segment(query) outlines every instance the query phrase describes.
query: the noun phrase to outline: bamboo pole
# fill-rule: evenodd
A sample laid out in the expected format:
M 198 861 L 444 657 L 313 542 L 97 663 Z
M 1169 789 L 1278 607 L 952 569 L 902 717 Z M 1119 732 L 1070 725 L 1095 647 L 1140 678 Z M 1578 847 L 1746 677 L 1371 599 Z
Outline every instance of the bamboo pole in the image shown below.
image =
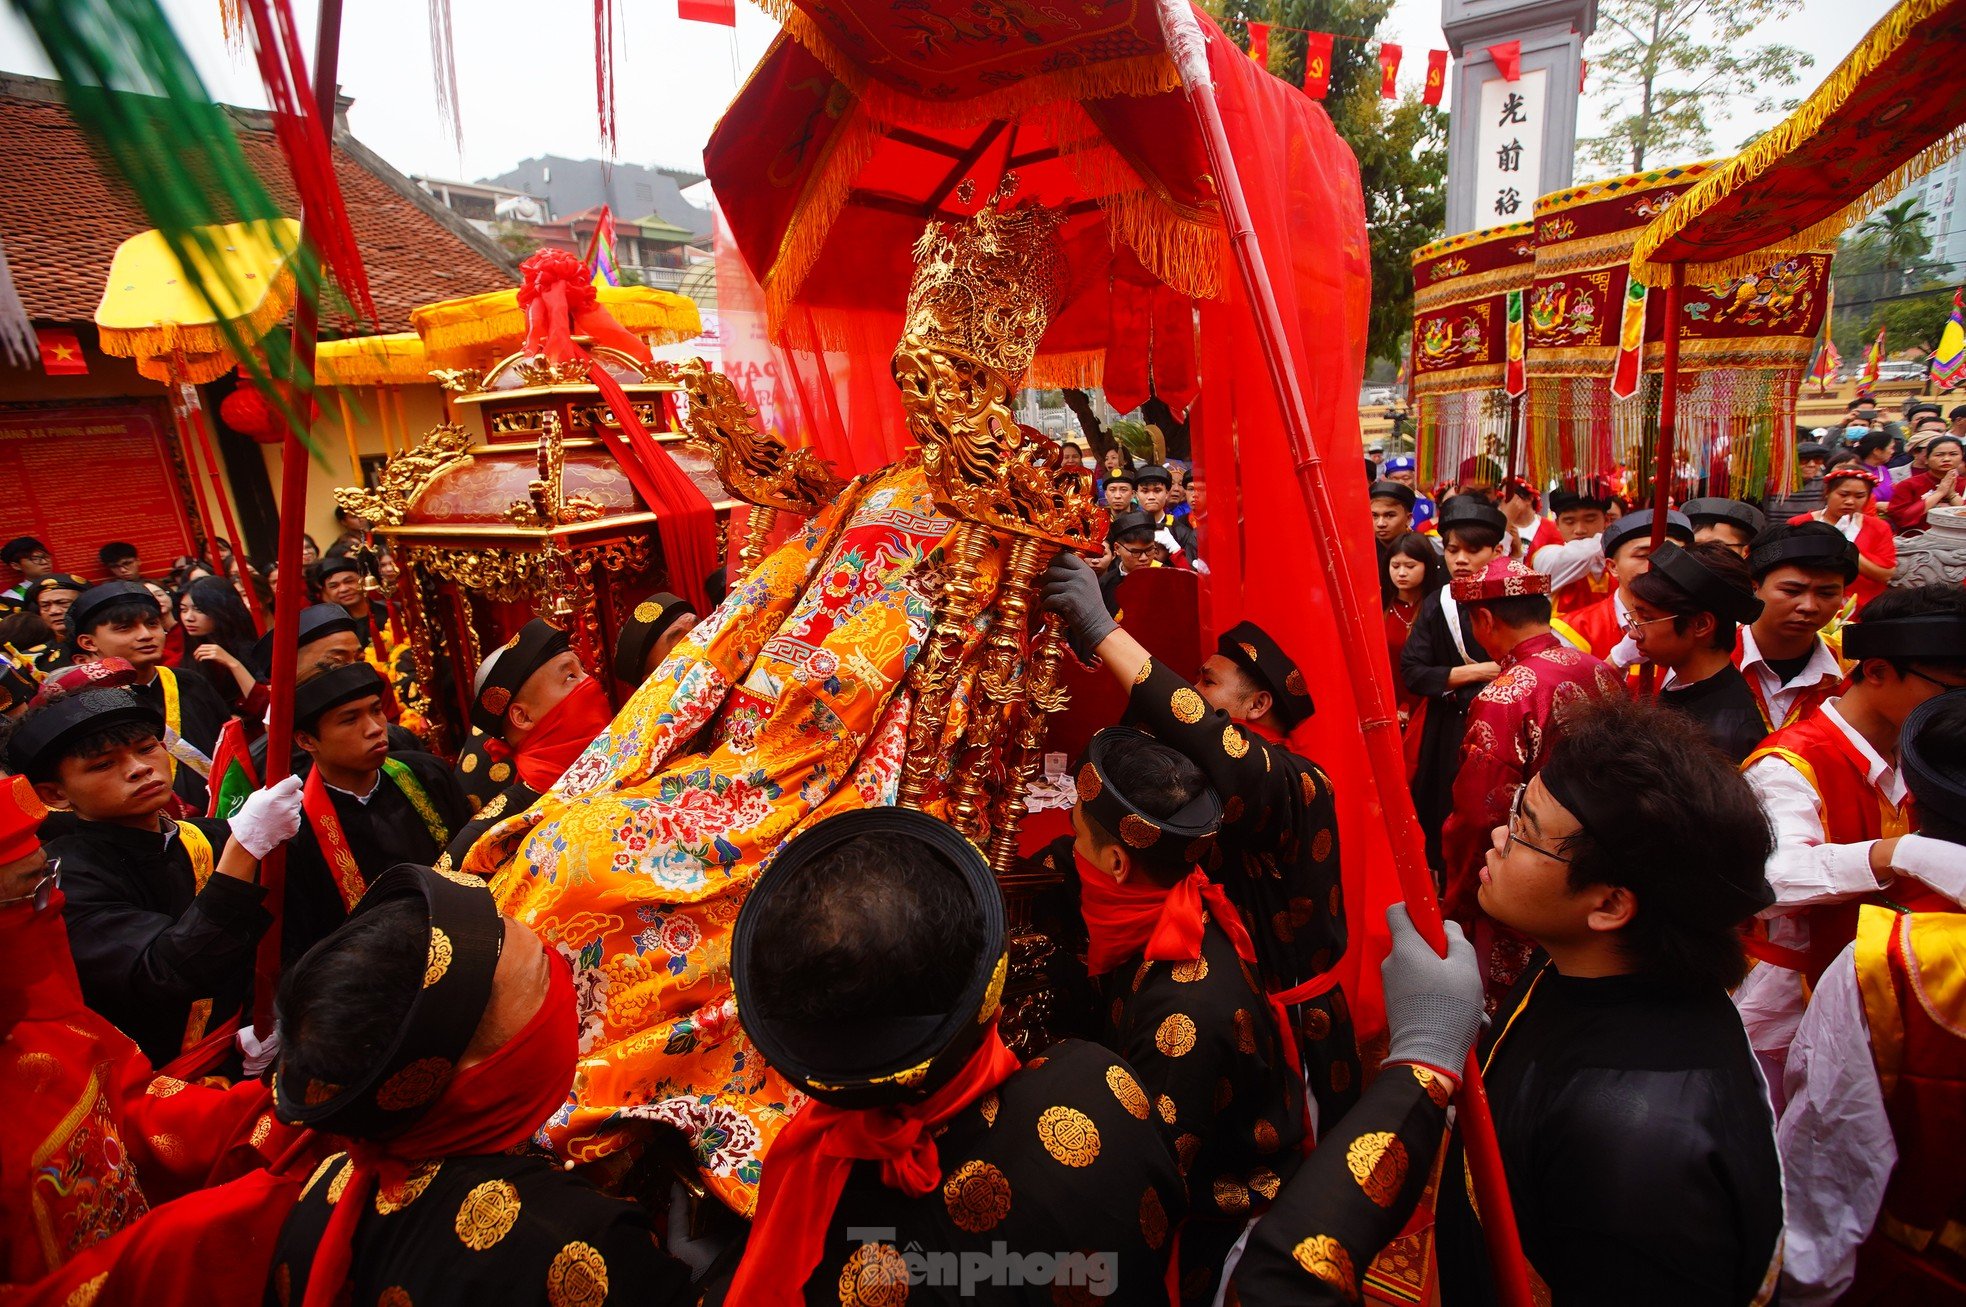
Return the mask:
M 1230 239 L 1297 468 L 1300 486 L 1313 523 L 1328 524 L 1340 518 L 1319 453 L 1309 440 L 1312 422 L 1253 224 L 1208 67 L 1206 39 L 1185 0 L 1158 0 L 1163 29 L 1196 117 L 1230 230 Z M 1408 913 L 1428 944 L 1445 957 L 1446 937 L 1406 780 L 1401 738 L 1378 669 L 1353 662 L 1350 679 L 1359 695 L 1364 739 Z M 1474 1050 L 1469 1052 L 1458 1097 L 1462 1135 L 1500 1301 L 1508 1307 L 1532 1307 L 1529 1279 L 1494 1127 Z M 1349 636 L 1339 644 L 1348 661 L 1372 645 L 1366 607 L 1327 527 L 1318 538 L 1318 560 L 1339 626 Z

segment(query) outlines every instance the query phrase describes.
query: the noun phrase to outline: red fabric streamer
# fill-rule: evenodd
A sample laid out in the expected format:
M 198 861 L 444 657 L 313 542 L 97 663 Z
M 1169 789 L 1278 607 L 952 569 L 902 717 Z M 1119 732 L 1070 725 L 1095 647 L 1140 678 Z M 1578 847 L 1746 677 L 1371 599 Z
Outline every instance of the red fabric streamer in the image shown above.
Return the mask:
M 1247 23 L 1249 39 L 1248 57 L 1260 67 L 1267 69 L 1269 52 L 1270 24 L 1251 22 Z
M 1306 34 L 1303 89 L 1306 94 L 1314 98 L 1321 99 L 1327 94 L 1331 77 L 1334 36 L 1328 33 L 1311 32 Z
M 726 1299 L 750 1307 L 798 1307 L 805 1302 L 804 1286 L 822 1252 L 828 1226 L 855 1160 L 878 1160 L 884 1185 L 915 1198 L 931 1193 L 943 1180 L 935 1137 L 940 1127 L 1021 1069 L 994 1026 L 954 1079 L 919 1104 L 851 1111 L 811 1099 L 787 1124 L 775 1142 L 764 1169 L 750 1243 Z
M 341 1200 L 337 1202 L 314 1258 L 303 1307 L 329 1307 L 339 1299 L 352 1262 L 353 1242 L 361 1217 L 380 1185 L 400 1185 L 413 1167 L 428 1159 L 504 1152 L 525 1142 L 565 1100 L 579 1055 L 576 1001 L 569 964 L 557 951 L 546 949 L 550 984 L 540 1008 L 523 1029 L 484 1060 L 455 1074 L 440 1097 L 406 1129 L 385 1140 L 351 1140 L 348 1151 L 355 1168 Z
M 1504 80 L 1511 83 L 1519 80 L 1521 69 L 1521 40 L 1512 40 L 1486 47 L 1486 51 Z
M 1152 319 L 1153 287 L 1114 278 L 1108 304 L 1108 340 L 1103 384 L 1107 400 L 1118 413 L 1129 412 L 1143 404 L 1150 394 L 1149 351 L 1139 347 L 1139 342 L 1149 340 Z
M 542 718 L 512 758 L 521 781 L 542 794 L 554 785 L 586 747 L 611 724 L 613 716 L 602 677 L 587 677 Z
M 607 158 L 612 159 L 617 151 L 617 125 L 615 105 L 614 50 L 614 20 L 612 0 L 594 0 L 596 100 L 599 135 Z
M 334 167 L 331 128 L 319 115 L 289 0 L 245 0 L 253 25 L 255 55 L 273 117 L 276 138 L 290 170 L 311 241 L 351 305 L 371 323 L 380 321 Z
M 1152 317 L 1153 340 L 1152 375 L 1153 391 L 1177 417 L 1183 417 L 1192 405 L 1199 389 L 1196 367 L 1194 310 L 1192 300 L 1162 285 L 1155 292 Z
M 1396 76 L 1403 52 L 1400 45 L 1392 43 L 1384 43 L 1380 46 L 1379 61 L 1382 71 L 1382 98 L 1397 99 Z
M 1438 106 L 1442 99 L 1448 64 L 1448 52 L 1444 50 L 1430 50 L 1428 56 L 1428 69 L 1423 92 L 1423 103 L 1432 106 Z

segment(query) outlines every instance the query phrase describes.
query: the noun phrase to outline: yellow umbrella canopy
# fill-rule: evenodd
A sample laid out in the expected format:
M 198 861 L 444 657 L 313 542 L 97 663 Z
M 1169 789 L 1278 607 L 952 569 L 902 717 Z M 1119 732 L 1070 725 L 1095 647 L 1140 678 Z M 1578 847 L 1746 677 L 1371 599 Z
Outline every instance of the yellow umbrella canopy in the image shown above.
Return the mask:
M 484 362 L 519 348 L 526 335 L 526 319 L 514 288 L 423 305 L 411 311 L 411 321 L 433 367 L 452 367 Z M 599 305 L 629 332 L 647 339 L 652 346 L 676 343 L 701 334 L 702 326 L 696 304 L 686 296 L 641 286 L 601 286 L 596 288 Z
M 296 294 L 290 260 L 299 245 L 299 223 L 289 217 L 210 227 L 215 258 L 196 252 L 200 266 L 187 272 L 154 228 L 125 240 L 114 254 L 103 297 L 95 314 L 101 347 L 106 354 L 136 359 L 140 374 L 164 383 L 202 384 L 217 379 L 239 364 L 222 323 L 228 323 L 235 339 L 255 342 L 287 315 Z
M 374 336 L 322 341 L 317 351 L 317 384 L 324 386 L 377 386 L 431 384 L 430 367 L 422 340 L 414 331 Z

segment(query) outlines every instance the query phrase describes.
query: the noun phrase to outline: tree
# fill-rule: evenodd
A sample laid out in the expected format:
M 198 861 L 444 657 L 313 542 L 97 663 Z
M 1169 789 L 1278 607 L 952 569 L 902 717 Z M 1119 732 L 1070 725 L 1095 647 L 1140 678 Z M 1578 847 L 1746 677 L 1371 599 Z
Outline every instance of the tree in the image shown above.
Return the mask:
M 1367 359 L 1398 359 L 1402 334 L 1409 329 L 1412 311 L 1411 254 L 1444 232 L 1446 195 L 1446 114 L 1412 96 L 1397 102 L 1381 99 L 1376 47 L 1368 41 L 1391 8 L 1393 0 L 1220 0 L 1218 15 L 1227 30 L 1246 45 L 1248 21 L 1275 23 L 1270 39 L 1270 71 L 1295 86 L 1303 82 L 1305 36 L 1299 28 L 1353 38 L 1333 42 L 1331 82 L 1324 104 L 1340 137 L 1351 147 L 1358 162 L 1366 209 L 1372 277 L 1372 293 L 1367 344 Z
M 1951 311 L 1953 289 L 1949 286 L 1934 286 L 1925 291 L 1887 300 L 1875 306 L 1864 326 L 1864 342 L 1874 341 L 1880 328 L 1886 332 L 1886 350 L 1894 356 L 1908 350 L 1928 352 L 1936 346 Z
M 1879 324 L 1887 325 L 1892 341 L 1914 341 L 1924 333 L 1901 334 L 1917 321 L 1919 310 L 1911 307 L 1908 294 L 1937 286 L 1947 266 L 1930 258 L 1932 241 L 1914 201 L 1902 201 L 1883 210 L 1839 239 L 1833 270 L 1836 290 L 1836 316 L 1832 334 L 1844 356 L 1853 358 L 1873 341 Z
M 1883 280 L 1880 294 L 1895 295 L 1905 290 L 1908 282 L 1924 273 L 1934 243 L 1926 228 L 1925 216 L 1915 196 L 1879 211 L 1859 228 L 1855 244 L 1861 249 L 1875 253 Z
M 1753 45 L 1753 37 L 1799 12 L 1802 0 L 1599 0 L 1597 40 L 1588 51 L 1593 82 L 1612 109 L 1606 133 L 1580 142 L 1580 155 L 1604 167 L 1639 172 L 1652 162 L 1691 161 L 1713 149 L 1708 114 L 1731 101 L 1750 97 L 1758 113 L 1793 108 L 1767 92 L 1795 84 L 1814 58 L 1793 47 L 1779 44 Z
M 523 260 L 539 249 L 541 244 L 531 233 L 531 228 L 529 224 L 506 221 L 497 223 L 493 239 L 516 259 Z

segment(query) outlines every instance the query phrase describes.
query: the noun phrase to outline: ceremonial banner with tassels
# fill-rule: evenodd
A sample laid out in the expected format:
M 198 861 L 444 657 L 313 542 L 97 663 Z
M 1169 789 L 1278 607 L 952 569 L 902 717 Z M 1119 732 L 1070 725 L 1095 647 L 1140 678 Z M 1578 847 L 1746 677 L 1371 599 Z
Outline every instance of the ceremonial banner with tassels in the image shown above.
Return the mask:
M 1877 337 L 1866 352 L 1863 367 L 1857 382 L 1860 391 L 1876 386 L 1881 375 L 1881 367 L 1886 355 L 1886 328 L 1880 327 Z
M 1537 484 L 1613 474 L 1619 468 L 1649 468 L 1654 460 L 1668 296 L 1632 291 L 1629 274 L 1632 247 L 1645 227 L 1714 169 L 1703 162 L 1588 183 L 1541 197 L 1536 204 L 1535 283 L 1528 302 L 1528 474 Z M 1829 252 L 1811 251 L 1770 260 L 1746 273 L 1682 286 L 1677 319 L 1681 374 L 1676 421 L 1680 489 L 1704 479 L 1706 493 L 1758 495 L 1784 489 L 1793 466 L 1795 392 L 1809 363 L 1826 305 Z
M 1521 376 L 1521 298 L 1531 281 L 1535 249 L 1531 224 L 1518 223 L 1468 233 L 1427 245 L 1413 255 L 1415 295 L 1413 391 L 1418 408 L 1418 456 L 1421 481 L 1429 486 L 1454 478 L 1469 458 L 1506 456 L 1508 428 L 1508 393 L 1511 374 Z
M 1956 289 L 1951 312 L 1938 346 L 1933 352 L 1931 363 L 1931 374 L 1934 385 L 1944 388 L 1953 388 L 1966 381 L 1966 320 L 1962 319 L 1966 311 L 1966 298 Z

